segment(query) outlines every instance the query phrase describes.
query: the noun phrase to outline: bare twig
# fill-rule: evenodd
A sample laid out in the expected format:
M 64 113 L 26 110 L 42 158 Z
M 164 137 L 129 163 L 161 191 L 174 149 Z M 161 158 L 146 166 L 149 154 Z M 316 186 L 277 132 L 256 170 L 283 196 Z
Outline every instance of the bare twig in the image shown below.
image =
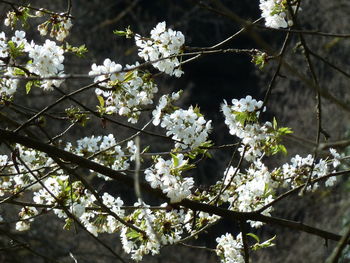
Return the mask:
M 335 263 L 339 262 L 340 257 L 342 252 L 344 248 L 348 245 L 350 236 L 350 226 L 349 224 L 345 233 L 342 237 L 335 248 L 332 253 L 326 261 L 326 263 Z

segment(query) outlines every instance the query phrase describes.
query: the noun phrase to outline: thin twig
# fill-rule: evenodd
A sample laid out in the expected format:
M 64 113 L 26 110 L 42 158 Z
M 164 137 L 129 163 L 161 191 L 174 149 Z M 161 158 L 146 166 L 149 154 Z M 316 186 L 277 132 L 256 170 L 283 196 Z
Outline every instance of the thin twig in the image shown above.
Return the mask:
M 342 237 L 340 241 L 339 241 L 337 245 L 334 249 L 332 253 L 326 261 L 326 263 L 335 263 L 339 262 L 340 257 L 342 252 L 344 249 L 348 244 L 350 236 L 350 225 L 349 225 L 346 232 Z

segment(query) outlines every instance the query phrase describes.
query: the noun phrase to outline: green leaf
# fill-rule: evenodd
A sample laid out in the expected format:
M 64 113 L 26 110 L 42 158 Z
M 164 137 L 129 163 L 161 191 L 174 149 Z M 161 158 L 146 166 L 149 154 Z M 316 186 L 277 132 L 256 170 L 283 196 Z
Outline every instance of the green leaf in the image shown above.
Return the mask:
M 80 57 L 84 57 L 84 53 L 87 53 L 88 51 L 88 50 L 85 45 L 86 44 L 82 45 L 77 48 L 73 48 L 73 50 L 76 54 L 76 55 Z
M 88 50 L 85 45 L 85 44 L 78 47 L 74 47 L 69 44 L 70 43 L 65 43 L 65 48 L 63 45 L 62 48 L 67 52 L 71 52 L 80 57 L 84 57 L 84 53 L 87 53 L 88 51 Z
M 127 38 L 131 38 L 134 34 L 130 28 L 130 26 L 129 26 L 124 30 L 126 31 L 119 30 L 115 30 L 114 29 L 113 34 L 120 36 L 126 37 Z
M 33 81 L 28 81 L 26 84 L 25 89 L 26 87 L 26 94 L 30 94 L 29 93 L 34 83 Z
M 211 159 L 213 158 L 209 151 L 206 151 L 205 154 L 205 156 Z
M 9 46 L 11 51 L 15 50 L 16 48 L 16 47 L 15 43 L 11 40 L 9 41 L 8 42 L 8 46 Z
M 293 131 L 288 127 L 282 127 L 278 129 L 278 133 L 281 135 L 284 135 L 293 133 Z
M 197 155 L 197 154 L 193 152 L 190 152 L 185 155 L 187 156 L 191 159 L 195 159 Z
M 26 75 L 24 71 L 23 70 L 16 67 L 15 69 L 14 67 L 14 74 L 19 76 L 23 76 Z
M 240 124 L 244 125 L 245 122 L 247 118 L 247 114 L 244 112 L 240 113 L 242 112 L 238 112 L 234 115 L 236 115 L 235 120 L 236 118 L 236 121 L 240 122 Z
M 101 96 L 97 95 L 98 100 L 100 104 L 100 106 L 104 107 L 105 103 L 104 98 Z
M 261 71 L 264 67 L 267 61 L 267 54 L 263 52 L 259 51 L 257 53 L 252 56 L 252 61 L 255 65 L 259 67 L 259 68 Z
M 71 226 L 73 222 L 74 221 L 70 218 L 67 218 L 66 221 L 65 226 L 64 224 L 63 229 L 68 230 L 70 230 Z
M 275 236 L 271 238 L 272 239 L 267 240 L 260 244 L 259 242 L 255 244 L 252 246 L 252 250 L 256 251 L 256 250 L 260 249 L 274 246 L 275 244 L 271 242 L 277 237 Z
M 127 32 L 120 30 L 115 30 L 114 29 L 113 34 L 120 36 L 126 36 Z
M 273 129 L 276 130 L 277 130 L 278 125 L 277 127 L 277 121 L 275 117 L 273 119 Z
M 126 236 L 131 239 L 136 239 L 140 238 L 141 234 L 134 230 L 129 230 L 131 231 L 127 233 Z
M 130 71 L 126 73 L 124 78 L 124 82 L 127 82 L 133 79 L 134 78 L 133 74 L 134 76 L 134 71 Z
M 179 163 L 179 161 L 178 157 L 174 154 L 171 153 L 172 159 L 173 159 L 174 167 L 177 167 Z
M 279 150 L 285 155 L 287 155 L 287 150 L 285 146 L 283 145 L 279 145 Z
M 141 153 L 142 154 L 149 151 L 150 147 L 151 146 L 148 146 L 144 148 Z
M 260 238 L 256 235 L 252 233 L 247 233 L 247 236 L 249 236 L 256 240 L 259 244 L 260 241 Z

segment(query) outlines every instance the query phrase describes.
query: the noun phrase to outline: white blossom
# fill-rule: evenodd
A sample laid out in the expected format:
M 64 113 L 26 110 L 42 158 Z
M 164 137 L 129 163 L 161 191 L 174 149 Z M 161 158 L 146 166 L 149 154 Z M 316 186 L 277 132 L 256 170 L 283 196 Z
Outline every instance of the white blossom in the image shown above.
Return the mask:
M 24 31 L 20 31 L 16 30 L 15 32 L 15 36 L 14 36 L 10 39 L 19 46 L 22 44 L 25 45 L 27 44 L 27 40 L 25 38 L 26 33 Z
M 184 149 L 188 148 L 195 149 L 208 140 L 208 137 L 212 127 L 211 124 L 211 120 L 207 121 L 204 118 L 197 110 L 190 106 L 188 110 L 179 109 L 170 114 L 165 114 L 162 118 L 161 126 L 167 130 L 167 136 L 172 136 L 173 140 L 181 141 L 175 143 L 175 147 L 178 147 Z
M 33 217 L 39 214 L 36 208 L 34 207 L 23 207 L 20 212 L 19 214 L 21 221 L 18 221 L 16 224 L 16 230 L 19 231 L 25 231 L 30 229 L 30 222 L 33 222 L 34 218 Z
M 324 176 L 332 172 L 329 166 L 331 164 L 333 169 L 333 163 L 327 163 L 327 161 L 323 159 L 318 159 L 320 160 L 315 161 L 311 154 L 303 158 L 299 155 L 294 156 L 291 160 L 291 164 L 285 163 L 282 167 L 284 186 L 290 186 L 293 188 L 297 187 L 301 184 L 306 182 L 309 175 L 312 181 L 313 180 Z M 310 183 L 306 190 L 315 190 L 319 187 L 319 183 Z M 335 177 L 330 177 L 325 183 L 326 186 L 331 186 L 335 183 L 336 179 Z M 336 154 L 335 152 L 332 153 Z
M 265 20 L 265 24 L 267 27 L 276 28 L 286 28 L 293 25 L 293 23 L 290 17 L 287 6 L 286 7 L 285 1 L 281 0 L 260 0 L 260 4 L 259 5 L 260 9 L 262 12 L 262 16 Z M 292 8 L 295 13 L 295 7 L 297 6 L 293 5 Z
M 160 188 L 170 199 L 171 203 L 179 202 L 190 195 L 194 184 L 193 178 L 189 177 L 182 178 L 181 174 L 182 170 L 188 164 L 188 160 L 186 160 L 182 154 L 178 154 L 170 160 L 165 160 L 159 157 L 156 164 L 145 171 L 145 178 L 147 182 L 149 182 L 152 188 Z
M 272 125 L 270 122 L 266 122 L 262 125 L 257 122 L 261 109 L 262 111 L 263 102 L 253 99 L 249 95 L 239 100 L 235 99 L 232 100 L 232 106 L 228 105 L 226 101 L 222 105 L 222 109 L 225 119 L 225 123 L 228 127 L 231 135 L 235 135 L 242 140 L 242 146 L 238 149 L 242 156 L 243 152 L 246 160 L 251 162 L 262 156 L 264 152 L 261 146 L 267 141 L 273 141 L 275 134 L 268 132 L 272 129 Z M 242 116 L 244 116 L 249 121 L 242 121 Z
M 245 261 L 243 255 L 242 256 L 243 248 L 242 233 L 241 233 L 234 239 L 232 235 L 228 233 L 225 233 L 227 234 L 221 236 L 216 239 L 217 244 L 216 251 L 217 255 L 221 258 L 221 262 L 224 263 L 244 263 Z
M 341 156 L 335 149 L 331 148 L 329 150 L 333 158 L 332 163 L 333 167 L 335 168 L 339 166 L 340 164 Z
M 18 221 L 16 224 L 16 230 L 19 231 L 26 231 L 30 229 L 30 223 L 27 221 Z
M 144 38 L 137 34 L 136 34 L 135 38 L 136 44 L 139 48 L 139 52 L 138 55 L 147 61 L 151 61 L 153 66 L 159 70 L 167 74 L 172 75 L 179 77 L 184 73 L 179 67 L 181 63 L 176 55 L 180 55 L 183 51 L 182 50 L 185 40 L 184 35 L 179 31 L 175 31 L 171 29 L 166 29 L 166 22 L 162 22 L 157 24 L 155 28 L 151 30 L 151 38 Z
M 161 121 L 161 117 L 163 113 L 162 111 L 172 102 L 179 99 L 181 91 L 175 93 L 172 93 L 171 97 L 170 95 L 164 95 L 160 98 L 157 106 L 155 110 L 152 111 L 153 119 L 154 117 L 152 124 L 153 122 L 153 125 L 157 126 L 159 125 Z
M 108 59 L 104 59 L 103 65 L 98 66 L 93 64 L 89 75 L 94 76 L 94 82 L 99 82 L 100 87 L 95 90 L 96 95 L 103 100 L 104 105 L 108 113 L 116 113 L 122 116 L 127 116 L 129 122 L 136 123 L 141 113 L 141 109 L 146 105 L 152 104 L 154 95 L 159 90 L 148 74 L 144 74 L 136 69 L 131 70 L 139 65 L 139 63 L 135 63 L 135 65 L 126 65 L 125 69 L 131 71 L 122 72 L 122 66 Z
M 54 41 L 46 40 L 44 45 L 38 45 L 33 42 L 25 46 L 25 51 L 28 52 L 29 57 L 32 59 L 32 63 L 27 64 L 27 69 L 33 73 L 37 74 L 42 77 L 62 76 L 64 67 L 63 63 L 64 59 L 64 51 L 61 47 L 57 46 Z M 44 90 L 49 90 L 53 89 L 53 84 L 57 87 L 60 86 L 63 80 L 43 80 L 41 86 Z

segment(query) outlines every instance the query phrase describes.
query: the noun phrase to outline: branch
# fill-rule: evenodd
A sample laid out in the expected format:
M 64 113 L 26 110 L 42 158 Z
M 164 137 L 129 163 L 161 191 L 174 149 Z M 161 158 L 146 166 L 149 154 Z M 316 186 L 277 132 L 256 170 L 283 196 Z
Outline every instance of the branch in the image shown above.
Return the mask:
M 63 14 L 57 13 L 41 8 L 34 7 L 30 5 L 24 5 L 8 1 L 4 0 L 0 0 L 0 2 L 10 5 L 11 7 L 15 7 L 14 6 L 27 8 L 33 10 L 42 12 L 50 15 L 54 15 L 66 17 L 74 19 L 74 17 L 70 15 L 69 16 L 69 11 L 67 14 Z
M 266 30 L 281 32 L 289 32 L 295 34 L 314 35 L 322 37 L 333 37 L 346 38 L 350 38 L 350 34 L 335 33 L 323 32 L 322 32 L 318 30 L 307 30 L 301 29 L 297 30 L 293 29 L 277 28 L 273 28 L 265 26 L 266 25 L 255 24 L 254 26 L 261 29 Z
M 326 263 L 335 263 L 339 262 L 339 259 L 341 255 L 341 253 L 346 246 L 349 242 L 350 234 L 350 225 L 349 225 L 346 232 L 339 242 L 338 243 L 336 247 L 333 251 L 331 255 L 327 260 Z
M 18 247 L 22 247 L 27 250 L 31 253 L 35 255 L 44 259 L 46 260 L 44 261 L 58 263 L 60 262 L 56 260 L 48 257 L 47 256 L 40 253 L 31 248 L 31 246 L 29 243 L 25 243 L 21 241 L 20 241 L 12 234 L 7 231 L 0 229 L 0 233 L 3 235 L 5 235 L 8 237 L 18 245 L 14 246 L 9 247 L 11 248 Z
M 270 217 L 262 215 L 256 212 L 241 212 L 233 211 L 207 204 L 194 201 L 188 199 L 184 199 L 178 204 L 192 210 L 205 212 L 223 217 L 236 222 L 243 220 L 251 220 L 263 222 L 269 224 L 274 224 L 319 236 L 330 240 L 339 241 L 342 236 L 297 222 L 275 217 Z M 19 135 L 11 131 L 7 131 L 3 129 L 0 129 L 0 141 L 6 141 L 10 143 L 18 143 L 30 148 L 35 149 L 69 162 L 75 163 L 84 168 L 90 169 L 132 187 L 134 186 L 134 178 L 122 174 L 109 168 L 84 158 L 57 148 L 32 139 L 24 136 Z M 140 187 L 144 190 L 160 198 L 169 202 L 169 198 L 164 195 L 160 189 L 154 189 L 148 184 L 144 183 L 140 183 Z

